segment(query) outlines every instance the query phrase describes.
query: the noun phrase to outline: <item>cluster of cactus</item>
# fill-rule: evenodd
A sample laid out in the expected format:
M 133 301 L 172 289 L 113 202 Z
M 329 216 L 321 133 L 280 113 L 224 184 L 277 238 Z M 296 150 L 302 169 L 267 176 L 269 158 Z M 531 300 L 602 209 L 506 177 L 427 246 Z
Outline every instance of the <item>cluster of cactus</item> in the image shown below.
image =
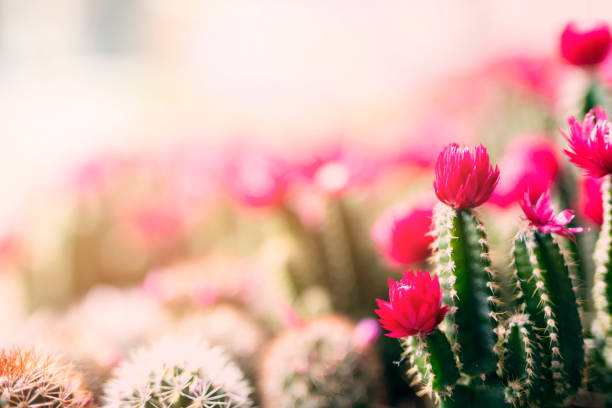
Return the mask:
M 410 361 L 409 376 L 421 395 L 429 394 L 440 407 L 502 406 L 513 407 L 556 407 L 564 405 L 586 385 L 585 345 L 577 278 L 570 271 L 571 260 L 552 233 L 571 239 L 584 228 L 568 226 L 574 215 L 568 210 L 555 215 L 548 190 L 534 204 L 527 192 L 521 204 L 528 224 L 521 228 L 514 239 L 512 250 L 513 275 L 504 277 L 492 269 L 486 230 L 475 209 L 488 199 L 499 178 L 499 170 L 490 166 L 487 150 L 481 145 L 473 151 L 451 143 L 438 157 L 434 187 L 441 202 L 435 208 L 432 234 L 434 238 L 432 263 L 435 267 L 434 279 L 427 272 L 407 273 L 400 282 L 390 281 L 389 302 L 379 301 L 378 314 L 384 327 L 390 331 L 389 336 L 400 338 L 405 350 L 404 358 Z M 441 281 L 444 297 L 442 302 L 438 277 Z
M 123 362 L 116 372 L 116 377 L 105 386 L 105 406 L 109 408 L 157 407 L 162 408 L 185 408 L 190 407 L 208 408 L 217 407 L 240 408 L 253 406 L 250 399 L 251 389 L 238 366 L 229 359 L 221 348 L 211 346 L 196 337 L 180 338 L 167 337 L 152 346 L 140 349 L 127 361 Z
M 56 358 L 29 350 L 15 348 L 3 350 L 0 354 L 0 407 L 80 408 L 92 406 L 93 401 L 92 394 L 83 385 L 82 378 L 68 366 L 64 365 Z
M 335 316 L 328 316 L 315 319 L 302 327 L 298 327 L 288 330 L 273 341 L 263 357 L 259 375 L 262 406 L 283 408 L 294 407 L 370 407 L 382 401 L 380 382 L 381 366 L 375 351 L 354 340 L 355 326 L 343 317 Z
M 515 305 L 504 305 L 501 299 L 501 282 L 490 266 L 487 240 L 483 224 L 472 209 L 456 210 L 441 204 L 436 208 L 434 233 L 437 239 L 434 243 L 436 271 L 441 277 L 450 311 L 447 315 L 443 331 L 437 330 L 433 335 L 412 337 L 405 340 L 412 365 L 410 372 L 415 380 L 444 407 L 478 406 L 495 401 L 498 406 L 557 406 L 576 393 L 582 383 L 584 364 L 584 343 L 578 303 L 576 298 L 577 284 L 569 273 L 566 257 L 553 237 L 534 228 L 525 228 L 518 233 L 514 241 L 513 254 L 515 293 Z

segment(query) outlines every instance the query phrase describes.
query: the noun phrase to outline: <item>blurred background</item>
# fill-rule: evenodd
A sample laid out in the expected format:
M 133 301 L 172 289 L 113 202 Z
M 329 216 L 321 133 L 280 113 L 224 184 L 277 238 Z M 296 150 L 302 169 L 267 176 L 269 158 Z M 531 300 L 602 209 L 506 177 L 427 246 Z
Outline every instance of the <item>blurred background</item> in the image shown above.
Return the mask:
M 274 383 L 274 359 L 284 361 L 283 337 L 321 316 L 335 316 L 312 329 L 314 339 L 338 328 L 341 339 L 355 335 L 353 343 L 329 346 L 344 357 L 376 344 L 375 358 L 351 360 L 350 372 L 364 372 L 353 381 L 365 381 L 373 396 L 394 406 L 416 400 L 398 371 L 399 345 L 377 339 L 381 329 L 372 321 L 376 298 L 386 297 L 387 276 L 397 277 L 401 267 L 426 267 L 433 200 L 432 163 L 446 142 L 485 143 L 502 172 L 500 184 L 483 214 L 500 221 L 491 227 L 495 265 L 506 268 L 509 242 L 519 224 L 517 203 L 527 186 L 535 196 L 554 183 L 557 200 L 565 207 L 577 207 L 581 222 L 594 228 L 583 244 L 588 248 L 601 220 L 601 202 L 590 200 L 587 191 L 599 191 L 597 181 L 578 178 L 561 154 L 560 132 L 568 115 L 582 111 L 584 90 L 596 76 L 599 89 L 607 89 L 612 80 L 611 57 L 593 71 L 579 69 L 561 61 L 558 37 L 569 20 L 587 25 L 612 21 L 612 4 L 607 1 L 459 1 L 412 2 L 228 0 L 221 1 L 65 0 L 59 2 L 0 0 L 0 285 L 0 318 L 8 328 L 0 337 L 4 343 L 40 343 L 37 333 L 45 331 L 44 347 L 64 352 L 94 377 L 88 381 L 95 391 L 127 352 L 170 327 L 204 333 L 214 343 L 226 345 L 254 383 Z M 257 385 L 257 400 L 274 407 L 274 390 Z M 359 364 L 385 371 L 386 385 L 374 384 L 378 375 Z M 260 356 L 260 347 L 273 339 L 270 352 Z M 320 381 L 342 388 L 345 379 Z M 567 189 L 581 192 L 577 201 Z
M 126 150 L 196 139 L 216 142 L 241 137 L 294 146 L 341 132 L 366 141 L 379 143 L 410 137 L 424 97 L 442 76 L 472 69 L 492 57 L 517 52 L 557 56 L 557 37 L 566 21 L 607 21 L 612 15 L 612 7 L 605 1 L 547 1 L 533 2 L 443 1 L 414 3 L 391 0 L 383 6 L 372 2 L 334 1 L 185 1 L 175 5 L 164 1 L 120 0 L 66 0 L 53 5 L 38 1 L 1 0 L 0 7 L 0 66 L 1 160 L 5 169 L 0 185 L 0 217 L 4 223 L 13 218 L 33 191 L 56 180 L 72 163 L 100 150 Z

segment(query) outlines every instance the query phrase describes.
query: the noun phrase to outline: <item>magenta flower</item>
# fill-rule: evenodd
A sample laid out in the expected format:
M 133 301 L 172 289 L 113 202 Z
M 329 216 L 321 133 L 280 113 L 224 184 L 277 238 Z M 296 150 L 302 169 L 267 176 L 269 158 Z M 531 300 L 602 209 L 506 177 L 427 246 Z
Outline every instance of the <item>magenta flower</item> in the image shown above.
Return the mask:
M 510 143 L 499 163 L 500 167 L 504 170 L 501 174 L 498 185 L 491 197 L 490 202 L 502 208 L 506 208 L 520 201 L 523 197 L 523 192 L 529 189 L 531 200 L 535 200 L 553 184 L 559 172 L 559 161 L 555 145 L 545 137 L 520 137 Z
M 275 207 L 279 206 L 284 202 L 289 185 L 289 170 L 282 162 L 270 156 L 253 151 L 239 151 L 231 155 L 225 171 L 224 178 L 225 186 L 232 197 L 241 204 L 252 208 Z
M 570 149 L 563 150 L 572 163 L 585 170 L 588 175 L 599 177 L 612 173 L 612 143 L 611 126 L 606 111 L 597 106 L 586 114 L 582 123 L 581 123 L 573 116 L 568 119 L 569 129 L 569 135 L 562 131 L 563 135 L 568 142 Z
M 578 227 L 565 227 L 570 223 L 574 217 L 574 210 L 565 210 L 555 215 L 555 207 L 550 204 L 550 188 L 540 196 L 535 204 L 531 201 L 529 192 L 525 192 L 524 198 L 520 204 L 526 218 L 529 222 L 531 226 L 535 227 L 544 233 L 555 233 L 570 239 L 575 240 L 574 234 L 587 230 L 586 228 Z
M 588 66 L 597 64 L 603 61 L 609 50 L 612 42 L 612 38 L 608 24 L 601 24 L 589 30 L 583 31 L 578 30 L 573 22 L 569 22 L 561 34 L 561 55 L 568 63 L 578 66 Z
M 603 204 L 601 187 L 603 182 L 603 178 L 598 178 L 586 176 L 583 176 L 579 182 L 578 187 L 578 200 L 577 207 L 581 216 L 591 220 L 594 224 L 601 225 L 603 221 Z
M 477 145 L 472 152 L 468 147 L 460 147 L 456 142 L 446 146 L 436 159 L 434 189 L 439 200 L 457 210 L 478 207 L 489 199 L 499 180 L 499 167 L 494 168 L 490 165 L 488 151 L 484 145 Z
M 384 329 L 390 331 L 385 336 L 397 338 L 432 333 L 442 321 L 448 311 L 448 306 L 442 306 L 442 292 L 437 276 L 431 277 L 428 271 L 417 270 L 416 273 L 411 270 L 404 273 L 402 279 L 396 282 L 389 278 L 389 302 L 377 299 L 378 308 L 374 312 L 380 317 L 379 321 Z
M 433 204 L 410 207 L 402 203 L 386 211 L 376 222 L 371 231 L 371 236 L 376 245 L 379 252 L 391 266 L 404 266 L 424 261 L 430 254 L 429 247 L 433 241 L 433 237 L 427 233 L 431 230 L 433 211 Z
M 299 167 L 299 171 L 308 184 L 314 186 L 316 190 L 328 197 L 335 198 L 342 196 L 358 187 L 368 185 L 376 180 L 382 169 L 382 165 L 377 161 L 355 150 L 340 145 L 325 149 L 311 157 L 307 158 Z

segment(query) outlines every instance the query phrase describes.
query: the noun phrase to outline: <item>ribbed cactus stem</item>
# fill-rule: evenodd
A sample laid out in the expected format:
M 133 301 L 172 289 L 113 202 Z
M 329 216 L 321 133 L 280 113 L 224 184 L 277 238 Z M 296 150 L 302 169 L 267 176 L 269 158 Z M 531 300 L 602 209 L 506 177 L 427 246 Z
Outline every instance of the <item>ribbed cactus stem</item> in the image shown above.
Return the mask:
M 435 232 L 437 239 L 434 245 L 438 271 L 449 291 L 451 308 L 449 314 L 452 332 L 451 345 L 458 355 L 461 370 L 469 375 L 486 374 L 495 371 L 497 360 L 495 349 L 496 341 L 494 329 L 497 325 L 496 307 L 499 302 L 495 293 L 495 285 L 491 269 L 484 227 L 472 210 L 457 210 L 438 204 L 435 213 Z
M 594 255 L 595 267 L 595 272 L 593 290 L 593 297 L 596 310 L 595 318 L 592 325 L 592 332 L 596 339 L 604 345 L 603 355 L 609 368 L 612 367 L 612 250 L 612 188 L 611 175 L 606 175 L 602 186 L 603 208 L 603 221 L 602 226 L 596 246 Z
M 500 348 L 503 352 L 500 376 L 506 381 L 505 396 L 506 402 L 518 407 L 528 401 L 538 403 L 540 399 L 540 383 L 542 378 L 540 353 L 537 332 L 526 314 L 519 313 L 512 316 L 507 320 L 507 324 L 500 342 Z
M 459 370 L 449 342 L 445 334 L 437 328 L 433 333 L 426 335 L 421 335 L 412 337 L 405 340 L 405 345 L 410 354 L 411 368 L 408 373 L 412 376 L 413 380 L 412 385 L 416 386 L 420 385 L 420 392 L 434 396 L 434 399 L 439 399 L 440 396 L 444 398 L 451 395 L 454 387 L 459 377 Z
M 514 242 L 513 253 L 519 292 L 518 297 L 522 310 L 529 315 L 537 328 L 546 332 L 547 336 L 541 344 L 544 352 L 543 362 L 548 368 L 554 384 L 554 391 L 559 397 L 574 393 L 581 384 L 582 372 L 584 365 L 584 348 L 583 335 L 574 286 L 561 250 L 551 235 L 532 230 L 520 232 Z

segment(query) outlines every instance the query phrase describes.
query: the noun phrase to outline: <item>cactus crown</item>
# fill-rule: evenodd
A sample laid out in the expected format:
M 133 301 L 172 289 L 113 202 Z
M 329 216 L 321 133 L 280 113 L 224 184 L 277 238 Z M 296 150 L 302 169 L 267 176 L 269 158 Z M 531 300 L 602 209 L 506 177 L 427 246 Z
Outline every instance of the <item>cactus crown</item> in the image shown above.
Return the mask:
M 68 366 L 62 365 L 59 360 L 36 352 L 32 350 L 25 350 L 14 348 L 0 352 L 0 407 L 80 408 L 89 407 L 93 401 L 91 393 L 83 387 L 81 377 Z
M 218 347 L 212 347 L 196 337 L 178 339 L 167 337 L 153 346 L 140 349 L 117 369 L 115 378 L 105 388 L 106 400 L 105 406 L 109 408 L 146 407 L 200 407 L 204 408 L 221 406 L 239 408 L 252 406 L 249 396 L 251 390 L 239 368 L 228 358 L 223 350 Z

